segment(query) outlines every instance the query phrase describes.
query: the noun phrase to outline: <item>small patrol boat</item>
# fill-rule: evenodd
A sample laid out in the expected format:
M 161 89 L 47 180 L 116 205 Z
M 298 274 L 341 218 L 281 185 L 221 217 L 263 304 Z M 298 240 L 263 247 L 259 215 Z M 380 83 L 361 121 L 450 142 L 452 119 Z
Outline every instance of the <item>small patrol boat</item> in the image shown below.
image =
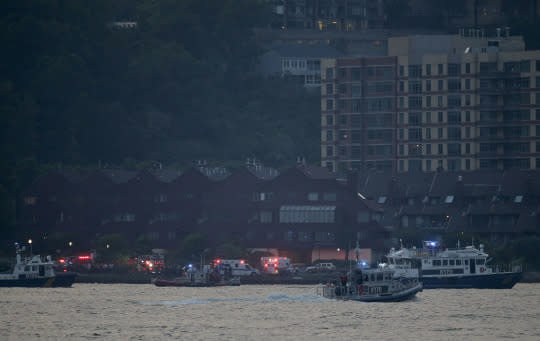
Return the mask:
M 76 277 L 76 273 L 70 272 L 64 272 L 56 273 L 54 269 L 55 264 L 52 261 L 50 256 L 47 256 L 44 261 L 40 255 L 35 255 L 28 257 L 23 257 L 22 253 L 25 251 L 25 247 L 20 247 L 18 243 L 15 243 L 16 251 L 16 262 L 11 273 L 4 274 L 0 274 L 0 287 L 71 287 Z
M 420 277 L 425 289 L 453 288 L 502 289 L 510 289 L 521 280 L 523 272 L 519 265 L 506 270 L 503 266 L 488 266 L 490 259 L 481 243 L 479 248 L 472 246 L 460 247 L 459 242 L 456 248 L 441 247 L 437 241 L 424 241 L 423 248 L 406 248 L 401 246 L 400 250 L 391 249 L 386 256 L 389 268 L 399 272 L 412 268 L 420 270 Z
M 396 275 L 395 271 L 391 269 L 383 267 L 368 269 L 359 266 L 348 273 L 348 276 L 343 276 L 338 284 L 332 284 L 320 285 L 317 289 L 317 294 L 327 298 L 344 300 L 348 300 L 366 302 L 396 302 L 410 299 L 423 290 L 422 284 L 418 278 L 418 271 L 416 277 L 411 276 L 412 271 L 406 276 Z
M 152 284 L 162 287 L 167 286 L 199 287 L 222 286 L 236 286 L 240 285 L 240 280 L 238 277 L 226 278 L 206 264 L 202 269 L 198 269 L 190 264 L 187 269 L 183 272 L 181 276 L 173 279 L 166 279 L 158 278 L 152 279 Z

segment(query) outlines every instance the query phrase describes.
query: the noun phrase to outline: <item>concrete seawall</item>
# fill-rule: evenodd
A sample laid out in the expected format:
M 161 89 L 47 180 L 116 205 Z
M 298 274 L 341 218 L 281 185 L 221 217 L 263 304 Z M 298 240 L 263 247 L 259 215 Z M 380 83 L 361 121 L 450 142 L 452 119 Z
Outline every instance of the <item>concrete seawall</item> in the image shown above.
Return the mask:
M 286 276 L 276 275 L 265 275 L 250 277 L 241 277 L 241 284 L 301 284 L 309 285 L 337 281 L 339 277 L 340 273 L 331 273 L 329 274 L 304 274 L 296 276 L 290 275 Z M 74 283 L 114 283 L 137 284 L 151 284 L 152 275 L 144 273 L 90 273 L 86 274 L 79 274 Z M 525 272 L 521 283 L 540 283 L 540 272 Z

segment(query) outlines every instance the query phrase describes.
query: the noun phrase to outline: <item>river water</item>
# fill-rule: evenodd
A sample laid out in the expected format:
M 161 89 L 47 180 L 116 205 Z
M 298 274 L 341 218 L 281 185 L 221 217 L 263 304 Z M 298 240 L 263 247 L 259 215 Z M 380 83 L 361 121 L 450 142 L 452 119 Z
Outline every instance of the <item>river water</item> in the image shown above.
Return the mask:
M 511 339 L 522 340 L 540 340 L 540 284 L 519 284 L 510 290 L 425 290 L 412 300 L 398 303 L 372 303 L 335 301 L 316 296 L 316 286 L 296 285 L 244 285 L 236 287 L 195 288 L 159 287 L 148 284 L 76 284 L 71 288 L 0 288 L 0 340 L 222 340 L 475 340 Z

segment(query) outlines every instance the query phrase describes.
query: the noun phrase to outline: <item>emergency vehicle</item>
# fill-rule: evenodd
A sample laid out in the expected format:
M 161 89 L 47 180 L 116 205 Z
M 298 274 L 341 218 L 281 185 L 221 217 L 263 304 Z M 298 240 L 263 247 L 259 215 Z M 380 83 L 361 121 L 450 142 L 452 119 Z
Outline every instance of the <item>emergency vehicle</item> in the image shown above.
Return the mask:
M 289 258 L 285 257 L 261 257 L 261 264 L 264 272 L 270 273 L 274 273 L 276 274 L 280 272 L 285 271 L 290 267 L 291 263 Z
M 259 275 L 259 270 L 252 267 L 244 260 L 214 259 L 214 265 L 218 270 L 220 274 L 224 275 L 228 274 L 234 276 L 252 276 Z

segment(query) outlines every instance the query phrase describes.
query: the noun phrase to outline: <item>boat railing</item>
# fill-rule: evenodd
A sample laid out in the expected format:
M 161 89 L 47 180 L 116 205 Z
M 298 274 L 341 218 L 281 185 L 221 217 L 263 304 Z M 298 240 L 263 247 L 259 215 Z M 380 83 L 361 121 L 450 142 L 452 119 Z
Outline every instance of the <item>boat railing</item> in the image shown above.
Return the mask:
M 521 265 L 509 264 L 495 264 L 493 265 L 488 265 L 492 270 L 493 272 L 498 273 L 522 272 L 523 272 L 523 268 Z
M 355 288 L 355 287 L 349 285 L 343 286 L 331 284 L 320 284 L 317 288 L 317 294 L 324 297 L 329 298 L 337 298 L 335 297 L 345 298 L 358 295 L 362 295 L 364 292 L 364 286 L 362 285 Z

